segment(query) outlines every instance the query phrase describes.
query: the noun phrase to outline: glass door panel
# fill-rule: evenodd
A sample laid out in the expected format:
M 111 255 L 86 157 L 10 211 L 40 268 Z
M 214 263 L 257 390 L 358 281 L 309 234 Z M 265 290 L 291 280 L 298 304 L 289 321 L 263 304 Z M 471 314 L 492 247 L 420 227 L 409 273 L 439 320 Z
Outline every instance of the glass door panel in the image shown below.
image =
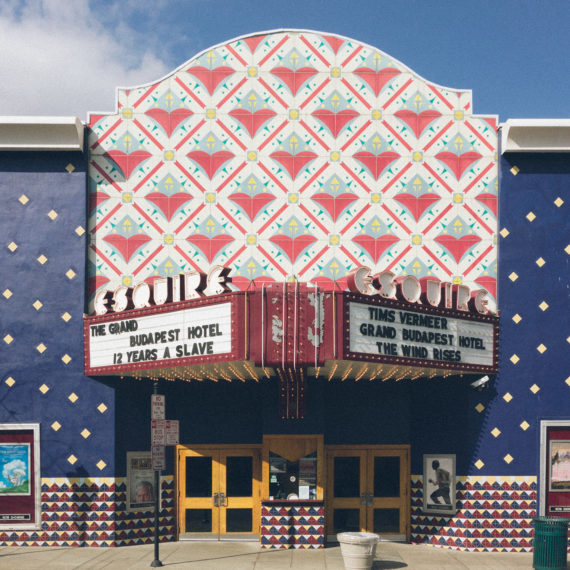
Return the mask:
M 212 497 L 212 465 L 213 459 L 211 456 L 207 457 L 186 457 L 186 497 Z

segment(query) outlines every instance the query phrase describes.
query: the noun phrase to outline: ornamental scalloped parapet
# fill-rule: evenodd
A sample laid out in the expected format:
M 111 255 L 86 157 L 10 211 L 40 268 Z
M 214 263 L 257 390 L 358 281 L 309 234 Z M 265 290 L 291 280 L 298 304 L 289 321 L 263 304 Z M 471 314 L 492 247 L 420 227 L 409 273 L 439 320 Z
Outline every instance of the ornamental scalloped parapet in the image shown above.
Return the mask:
M 316 32 L 279 30 L 242 37 L 203 51 L 158 82 L 118 91 L 115 113 L 91 115 L 89 125 L 89 297 L 102 287 L 109 289 L 159 277 L 221 265 L 231 268 L 234 286 L 244 291 L 254 279 L 257 284 L 295 280 L 345 288 L 347 274 L 361 264 L 375 271 L 390 270 L 399 275 L 430 276 L 475 288 L 485 287 L 496 298 L 497 220 L 497 117 L 472 115 L 471 91 L 441 87 L 426 80 L 380 50 L 349 38 Z

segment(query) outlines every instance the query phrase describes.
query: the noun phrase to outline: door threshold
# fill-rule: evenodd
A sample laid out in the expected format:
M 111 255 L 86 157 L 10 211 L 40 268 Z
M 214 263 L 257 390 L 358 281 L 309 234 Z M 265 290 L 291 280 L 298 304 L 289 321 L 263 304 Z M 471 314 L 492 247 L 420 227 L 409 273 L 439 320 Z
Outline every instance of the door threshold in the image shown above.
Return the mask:
M 219 537 L 211 535 L 181 534 L 179 536 L 179 541 L 183 541 L 206 542 L 259 542 L 259 535 L 239 535 L 233 536 L 223 535 Z
M 379 534 L 379 542 L 395 542 L 406 543 L 407 541 L 406 536 L 401 534 Z M 338 540 L 337 535 L 327 535 L 326 540 L 327 543 L 337 543 L 338 545 Z

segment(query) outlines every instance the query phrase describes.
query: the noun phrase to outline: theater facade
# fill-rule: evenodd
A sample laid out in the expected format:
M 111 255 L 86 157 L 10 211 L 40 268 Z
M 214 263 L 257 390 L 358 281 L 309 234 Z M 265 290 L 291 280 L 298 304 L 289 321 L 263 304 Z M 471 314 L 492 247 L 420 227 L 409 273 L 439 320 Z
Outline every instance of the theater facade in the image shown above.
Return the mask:
M 10 545 L 125 546 L 153 541 L 154 499 L 159 492 L 160 540 L 252 540 L 267 548 L 321 548 L 339 532 L 357 530 L 378 533 L 382 539 L 422 542 L 463 550 L 528 551 L 532 548 L 532 519 L 539 514 L 570 517 L 570 438 L 567 303 L 570 121 L 508 120 L 473 114 L 471 91 L 437 86 L 378 49 L 344 37 L 307 31 L 279 31 L 245 36 L 208 49 L 156 82 L 118 91 L 115 111 L 91 115 L 85 125 L 75 118 L 0 118 L 0 179 L 3 249 L 0 404 L 0 544 Z M 157 490 L 153 468 L 161 468 Z

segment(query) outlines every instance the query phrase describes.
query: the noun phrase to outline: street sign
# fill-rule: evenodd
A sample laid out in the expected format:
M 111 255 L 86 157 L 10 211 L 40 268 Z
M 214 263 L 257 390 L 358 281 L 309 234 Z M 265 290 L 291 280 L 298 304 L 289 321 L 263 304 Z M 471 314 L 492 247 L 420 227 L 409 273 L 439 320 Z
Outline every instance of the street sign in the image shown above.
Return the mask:
M 179 421 L 177 420 L 151 419 L 151 446 L 179 445 Z
M 160 471 L 165 469 L 165 447 L 158 445 L 152 445 L 151 448 L 151 453 L 152 469 L 156 471 Z M 158 490 L 155 491 L 158 492 Z
M 151 394 L 151 419 L 156 420 L 165 420 L 165 395 L 155 394 Z

